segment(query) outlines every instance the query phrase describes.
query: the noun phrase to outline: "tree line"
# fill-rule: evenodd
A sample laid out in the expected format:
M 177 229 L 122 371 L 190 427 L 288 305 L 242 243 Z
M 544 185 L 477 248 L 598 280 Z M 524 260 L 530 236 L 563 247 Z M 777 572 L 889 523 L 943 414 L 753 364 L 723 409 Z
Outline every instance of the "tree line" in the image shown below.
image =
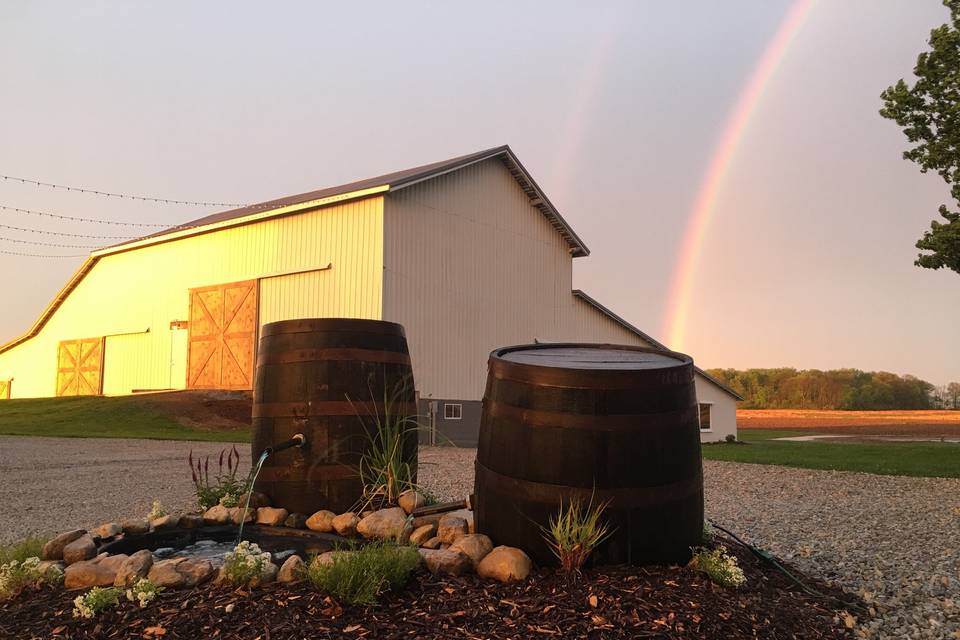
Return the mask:
M 707 372 L 745 398 L 738 406 L 745 409 L 780 409 L 888 410 L 943 409 L 960 409 L 960 382 L 937 386 L 911 375 L 899 375 L 887 372 L 868 372 L 855 369 L 821 370 L 799 370 L 791 368 L 769 369 L 712 369 Z

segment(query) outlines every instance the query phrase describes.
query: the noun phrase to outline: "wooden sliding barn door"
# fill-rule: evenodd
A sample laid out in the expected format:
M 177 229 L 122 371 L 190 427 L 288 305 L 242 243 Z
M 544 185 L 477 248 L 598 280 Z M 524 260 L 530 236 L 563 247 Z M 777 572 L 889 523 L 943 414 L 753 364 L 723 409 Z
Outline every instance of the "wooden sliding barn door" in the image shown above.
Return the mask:
M 0 380 L 0 400 L 10 399 L 11 395 L 11 390 L 12 380 Z
M 58 396 L 100 395 L 102 390 L 103 346 L 104 341 L 102 337 L 62 341 L 58 347 L 58 362 L 56 392 Z
M 195 389 L 226 389 L 243 390 L 252 389 L 258 312 L 257 301 L 257 281 L 253 280 L 199 288 L 190 290 L 190 306 L 188 350 L 187 387 Z

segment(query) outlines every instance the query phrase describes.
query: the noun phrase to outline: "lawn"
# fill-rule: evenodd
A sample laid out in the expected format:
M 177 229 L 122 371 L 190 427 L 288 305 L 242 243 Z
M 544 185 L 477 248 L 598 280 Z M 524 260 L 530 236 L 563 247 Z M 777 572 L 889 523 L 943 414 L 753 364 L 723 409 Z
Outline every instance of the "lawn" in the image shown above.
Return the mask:
M 856 471 L 876 474 L 930 477 L 960 477 L 960 444 L 941 443 L 863 443 L 823 442 L 786 442 L 773 440 L 777 438 L 811 434 L 803 431 L 767 430 L 752 429 L 740 431 L 739 436 L 745 444 L 713 444 L 702 447 L 704 459 L 764 464 L 816 469 Z
M 250 442 L 250 429 L 205 429 L 188 427 L 149 405 L 141 398 L 133 396 L 117 397 L 89 397 L 6 400 L 0 402 L 0 435 L 120 438 L 134 438 L 226 442 Z

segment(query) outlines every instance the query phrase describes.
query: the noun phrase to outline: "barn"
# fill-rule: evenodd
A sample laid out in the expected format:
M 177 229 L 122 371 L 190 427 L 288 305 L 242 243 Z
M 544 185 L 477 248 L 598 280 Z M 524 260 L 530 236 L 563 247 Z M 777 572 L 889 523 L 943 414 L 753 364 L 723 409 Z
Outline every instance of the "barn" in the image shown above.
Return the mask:
M 308 317 L 349 317 L 391 320 L 405 325 L 422 409 L 431 437 L 468 445 L 476 440 L 488 353 L 495 347 L 530 342 L 588 341 L 666 348 L 583 291 L 572 289 L 573 260 L 590 253 L 507 145 L 436 163 L 211 215 L 146 237 L 92 252 L 25 334 L 0 347 L 0 391 L 13 398 L 77 395 L 114 395 L 181 389 L 251 390 L 259 329 L 271 321 Z M 704 442 L 736 434 L 735 393 L 699 369 L 695 376 Z

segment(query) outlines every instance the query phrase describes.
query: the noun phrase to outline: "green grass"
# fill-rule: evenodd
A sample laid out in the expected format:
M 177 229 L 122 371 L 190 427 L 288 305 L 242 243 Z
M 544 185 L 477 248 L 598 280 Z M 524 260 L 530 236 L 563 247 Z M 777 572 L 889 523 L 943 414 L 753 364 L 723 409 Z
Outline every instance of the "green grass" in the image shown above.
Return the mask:
M 127 396 L 121 397 L 92 397 L 85 397 L 6 400 L 0 402 L 0 435 L 113 438 L 140 438 L 164 440 L 181 440 L 227 442 L 250 442 L 250 432 L 248 428 L 236 430 L 204 430 L 187 427 L 147 405 L 141 398 Z
M 12 561 L 22 562 L 30 557 L 39 557 L 43 546 L 47 540 L 42 538 L 33 537 L 29 537 L 20 541 L 5 545 L 0 545 L 0 565 L 6 564 Z
M 774 438 L 814 434 L 800 431 L 758 430 L 740 430 L 739 437 L 747 444 L 712 444 L 703 447 L 703 459 L 775 465 L 814 469 L 856 471 L 877 474 L 928 477 L 960 477 L 960 443 L 894 443 L 794 442 L 775 441 Z
M 387 591 L 396 591 L 405 585 L 419 561 L 418 551 L 411 547 L 398 546 L 392 543 L 380 541 L 369 543 L 335 559 L 332 564 L 324 565 L 311 561 L 306 567 L 305 576 L 318 590 L 331 595 L 341 603 L 356 605 L 371 605 L 376 603 L 380 595 Z

